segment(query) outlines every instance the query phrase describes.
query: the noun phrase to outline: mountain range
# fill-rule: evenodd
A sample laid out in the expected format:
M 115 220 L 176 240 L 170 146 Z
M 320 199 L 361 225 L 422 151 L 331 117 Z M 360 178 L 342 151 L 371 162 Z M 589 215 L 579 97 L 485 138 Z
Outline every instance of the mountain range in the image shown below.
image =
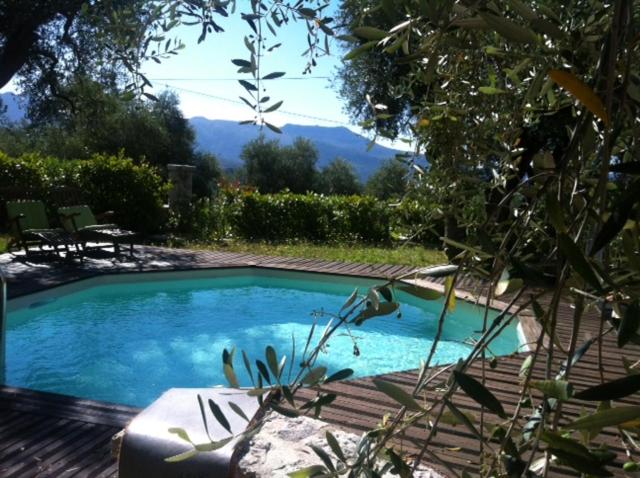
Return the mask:
M 378 169 L 384 160 L 392 158 L 401 151 L 375 144 L 368 152 L 369 139 L 357 134 L 345 127 L 330 127 L 292 124 L 287 124 L 281 127 L 282 134 L 274 133 L 266 128 L 260 129 L 255 126 L 241 125 L 234 121 L 222 120 L 213 120 L 200 117 L 194 117 L 189 120 L 196 133 L 196 139 L 198 150 L 214 153 L 219 159 L 224 168 L 236 168 L 242 165 L 240 154 L 245 143 L 263 134 L 269 139 L 277 139 L 281 145 L 290 145 L 299 137 L 308 139 L 314 143 L 319 153 L 318 167 L 322 168 L 338 157 L 344 158 L 352 164 L 361 179 L 366 180 L 374 171 Z
M 339 156 L 353 165 L 360 179 L 365 180 L 387 159 L 392 158 L 403 151 L 388 148 L 377 144 L 368 150 L 370 140 L 344 127 L 330 127 L 306 125 L 286 124 L 281 129 L 283 134 L 277 134 L 266 128 L 260 129 L 256 126 L 242 125 L 234 121 L 209 119 L 202 117 L 193 117 L 188 119 L 196 134 L 196 144 L 199 151 L 211 153 L 217 157 L 224 169 L 235 169 L 242 165 L 240 154 L 243 147 L 247 142 L 263 134 L 269 139 L 277 139 L 281 145 L 291 145 L 297 137 L 307 138 L 314 143 L 319 153 L 318 167 L 322 168 Z M 7 108 L 6 115 L 9 121 L 16 122 L 24 119 L 24 110 L 19 101 L 19 96 L 12 93 L 4 93 L 0 95 L 3 106 Z

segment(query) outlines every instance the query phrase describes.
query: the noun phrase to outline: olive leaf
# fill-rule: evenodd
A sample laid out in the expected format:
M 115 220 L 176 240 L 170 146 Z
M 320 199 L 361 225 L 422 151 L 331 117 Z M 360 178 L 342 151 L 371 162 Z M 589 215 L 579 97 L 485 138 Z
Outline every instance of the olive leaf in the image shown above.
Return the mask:
M 350 377 L 354 372 L 352 369 L 348 368 L 339 371 L 329 376 L 325 381 L 325 383 L 329 383 L 335 381 L 343 380 Z
M 611 214 L 598 233 L 595 239 L 590 252 L 593 255 L 612 241 L 624 227 L 632 212 L 636 203 L 640 200 L 640 180 L 636 180 L 625 188 L 625 190 L 611 209 Z
M 410 410 L 417 411 L 421 411 L 422 408 L 411 395 L 396 385 L 382 380 L 374 379 L 373 382 L 376 388 L 403 406 Z
M 464 424 L 476 437 L 481 439 L 482 436 L 467 415 L 461 411 L 452 403 L 448 400 L 445 400 L 445 404 L 449 409 L 453 417 L 460 423 Z
M 314 465 L 309 467 L 303 468 L 293 472 L 288 473 L 287 476 L 291 478 L 309 478 L 320 475 L 324 475 L 328 473 L 328 470 L 324 466 L 318 465 Z
M 448 298 L 447 303 L 447 310 L 452 313 L 456 307 L 456 295 L 454 285 L 453 277 L 449 276 L 445 280 L 445 294 Z
M 164 461 L 170 463 L 174 463 L 184 461 L 197 455 L 200 452 L 196 449 L 194 448 L 192 449 L 187 451 L 167 458 L 166 457 Z
M 479 12 L 479 16 L 487 23 L 490 28 L 494 30 L 499 34 L 509 40 L 520 43 L 537 43 L 537 36 L 530 30 L 524 27 L 502 17 L 486 12 Z
M 209 407 L 213 414 L 216 419 L 222 427 L 226 429 L 230 433 L 232 433 L 230 425 L 228 421 L 221 408 L 211 399 L 208 400 Z
M 634 374 L 609 382 L 591 387 L 574 394 L 573 398 L 582 400 L 595 401 L 615 400 L 620 399 L 635 393 L 640 390 L 640 375 Z
M 442 293 L 434 290 L 411 284 L 407 284 L 403 283 L 396 286 L 397 289 L 424 300 L 437 300 L 442 297 Z
M 627 406 L 612 408 L 597 412 L 593 414 L 582 417 L 567 425 L 566 428 L 576 430 L 586 430 L 599 429 L 610 426 L 617 426 L 640 418 L 640 406 Z
M 372 40 L 377 41 L 384 38 L 389 34 L 385 31 L 372 27 L 364 26 L 362 27 L 357 27 L 352 30 L 353 35 L 362 38 L 362 39 L 372 41 Z
M 278 362 L 277 358 L 277 354 L 275 350 L 272 346 L 267 346 L 265 352 L 265 357 L 270 370 L 276 380 L 278 380 L 280 376 L 280 371 Z
M 506 416 L 503 408 L 501 404 L 494 394 L 487 389 L 484 385 L 472 377 L 460 371 L 454 371 L 453 373 L 456 381 L 460 387 L 467 395 L 486 408 L 502 418 Z
M 570 72 L 562 70 L 549 70 L 549 77 L 582 103 L 586 108 L 603 121 L 609 127 L 609 117 L 601 100 L 591 88 Z
M 354 303 L 358 296 L 358 287 L 357 289 L 356 287 L 347 300 L 343 305 L 340 310 L 340 314 L 341 313 L 346 309 L 350 307 Z
M 245 421 L 249 422 L 250 420 L 239 406 L 233 402 L 228 402 L 229 407 L 239 416 L 245 420 Z
M 348 54 L 344 56 L 343 60 L 347 61 L 348 60 L 352 60 L 360 56 L 369 50 L 373 49 L 376 45 L 378 41 L 370 41 L 363 44 L 353 50 L 351 50 Z
M 561 400 L 567 400 L 571 398 L 573 393 L 572 385 L 569 382 L 561 380 L 540 380 L 538 381 L 531 381 L 530 385 L 531 387 L 541 391 L 547 396 Z
M 638 329 L 640 326 L 640 300 L 637 299 L 627 306 L 619 325 L 617 343 L 618 347 L 622 347 L 628 343 L 637 333 Z
M 393 302 L 384 302 L 380 303 L 377 309 L 371 306 L 364 308 L 353 320 L 354 325 L 361 325 L 364 321 L 377 316 L 382 316 L 390 314 L 397 310 L 399 307 L 399 303 Z
M 224 364 L 223 367 L 224 374 L 231 387 L 235 388 L 239 388 L 239 383 L 236 376 L 235 372 L 233 368 L 230 364 Z
M 601 284 L 592 266 L 573 240 L 566 234 L 559 234 L 557 237 L 559 249 L 569 262 L 575 271 L 587 282 L 595 288 L 599 290 L 601 289 Z
M 331 432 L 327 430 L 326 433 L 326 439 L 329 446 L 338 459 L 339 459 L 343 462 L 346 462 L 346 458 L 336 438 Z
M 300 381 L 304 384 L 311 385 L 315 385 L 319 381 L 326 375 L 327 368 L 323 366 L 319 366 L 309 371 Z

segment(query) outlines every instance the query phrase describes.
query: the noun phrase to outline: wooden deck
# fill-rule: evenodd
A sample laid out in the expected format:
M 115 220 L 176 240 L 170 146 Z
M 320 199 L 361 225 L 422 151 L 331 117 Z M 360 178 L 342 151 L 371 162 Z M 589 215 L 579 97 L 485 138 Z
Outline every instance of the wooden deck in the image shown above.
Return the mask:
M 117 464 L 111 455 L 111 438 L 123 428 L 140 410 L 135 408 L 78 399 L 71 397 L 16 388 L 2 387 L 0 391 L 0 476 L 4 478 L 17 477 L 111 477 L 117 475 Z
M 35 392 L 5 388 L 0 393 L 0 476 L 114 476 L 116 463 L 110 457 L 110 437 L 125 425 L 135 413 L 136 409 Z M 290 258 L 269 257 L 221 252 L 199 252 L 146 247 L 137 249 L 136 260 L 120 262 L 104 259 L 88 260 L 82 265 L 40 264 L 34 267 L 5 256 L 0 256 L 0 265 L 11 277 L 9 296 L 13 297 L 76 280 L 101 274 L 139 271 L 191 269 L 246 265 L 382 278 L 407 273 L 410 268 L 400 266 L 352 264 Z M 398 409 L 394 403 L 376 389 L 369 378 L 330 384 L 326 389 L 337 392 L 339 397 L 331 406 L 324 409 L 323 419 L 341 428 L 359 433 L 375 426 L 384 414 Z M 479 464 L 479 444 L 464 427 L 445 426 L 435 437 L 429 449 L 438 457 L 426 457 L 446 475 L 463 470 L 474 472 Z M 524 356 L 500 357 L 497 369 L 486 368 L 487 385 L 504 404 L 507 413 L 514 412 L 520 389 L 518 373 Z M 597 349 L 595 345 L 572 370 L 570 380 L 577 390 L 599 383 Z M 615 335 L 611 334 L 604 339 L 603 358 L 607 371 L 606 381 L 623 376 L 622 355 L 615 342 Z M 569 305 L 563 303 L 558 330 L 562 343 L 568 344 L 572 326 L 572 311 Z M 426 430 L 413 427 L 399 443 L 409 453 L 417 452 Z M 415 370 L 384 375 L 385 379 L 410 391 L 417 377 Z M 617 464 L 627 461 L 623 448 L 613 430 L 607 430 L 600 440 L 618 454 Z M 600 320 L 592 313 L 585 318 L 579 343 L 598 334 Z M 461 409 L 478 415 L 478 405 L 459 391 L 453 400 Z M 583 406 L 592 410 L 594 405 L 573 401 L 564 406 L 569 416 L 577 416 Z M 625 347 L 624 356 L 631 361 L 640 360 L 640 347 Z M 469 373 L 479 378 L 481 373 L 480 363 L 475 363 Z M 544 378 L 543 364 L 534 371 L 534 378 Z M 478 284 L 468 281 L 461 284 L 462 288 L 474 290 Z M 638 394 L 623 402 L 640 406 Z M 562 357 L 553 359 L 554 374 L 559 369 Z M 553 469 L 550 476 L 562 476 L 566 471 Z M 438 391 L 431 390 L 428 396 L 436 398 Z M 302 396 L 312 397 L 315 392 L 307 391 Z M 621 468 L 617 475 L 623 476 Z

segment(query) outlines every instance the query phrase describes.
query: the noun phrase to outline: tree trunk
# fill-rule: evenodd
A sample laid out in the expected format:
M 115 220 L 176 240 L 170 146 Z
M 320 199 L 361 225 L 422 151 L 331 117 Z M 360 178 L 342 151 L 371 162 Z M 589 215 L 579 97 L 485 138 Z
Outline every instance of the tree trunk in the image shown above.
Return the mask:
M 446 214 L 444 220 L 444 236 L 449 239 L 459 242 L 464 242 L 464 233 L 463 229 L 459 227 L 456 217 L 452 214 Z M 445 244 L 444 251 L 449 261 L 463 250 L 448 244 Z
M 15 30 L 8 35 L 4 46 L 0 54 L 0 88 L 4 87 L 17 73 L 25 64 L 36 43 L 38 36 L 36 32 L 38 25 L 30 23 L 17 26 Z

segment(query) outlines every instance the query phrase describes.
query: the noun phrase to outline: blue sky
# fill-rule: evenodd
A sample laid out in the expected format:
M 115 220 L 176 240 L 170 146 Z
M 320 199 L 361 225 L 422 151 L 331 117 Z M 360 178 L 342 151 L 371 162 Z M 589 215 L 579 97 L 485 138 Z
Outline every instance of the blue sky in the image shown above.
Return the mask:
M 226 32 L 209 34 L 203 43 L 196 44 L 200 31 L 198 27 L 181 27 L 176 33 L 187 46 L 179 54 L 158 64 L 151 62 L 144 66 L 144 72 L 153 82 L 156 90 L 163 90 L 168 86 L 180 96 L 185 115 L 213 118 L 239 120 L 252 119 L 253 113 L 246 105 L 232 103 L 241 101 L 237 98 L 247 92 L 236 80 L 228 81 L 223 79 L 243 78 L 250 79 L 250 75 L 237 73 L 237 67 L 230 62 L 235 58 L 248 59 L 249 53 L 243 42 L 244 37 L 252 32 L 247 23 L 241 19 L 238 10 L 235 15 L 225 18 L 220 17 L 219 23 Z M 284 100 L 280 113 L 269 114 L 269 122 L 279 125 L 287 123 L 308 124 L 318 124 L 328 126 L 346 125 L 350 123 L 348 116 L 342 110 L 342 102 L 328 78 L 334 77 L 342 55 L 335 44 L 331 41 L 332 56 L 322 57 L 308 79 L 300 80 L 277 79 L 266 83 L 268 95 L 274 100 Z M 306 57 L 300 56 L 306 48 L 306 28 L 304 21 L 284 26 L 277 30 L 278 36 L 269 40 L 267 46 L 281 42 L 283 46 L 270 53 L 266 53 L 262 60 L 262 69 L 264 74 L 274 71 L 283 71 L 287 73 L 286 77 L 300 78 L 306 65 Z
M 245 0 L 240 0 L 235 14 L 227 18 L 220 17 L 219 25 L 224 28 L 224 32 L 209 34 L 204 42 L 198 44 L 199 27 L 180 27 L 176 33 L 186 46 L 179 54 L 158 64 L 150 61 L 144 68 L 144 72 L 152 82 L 156 91 L 169 88 L 179 95 L 183 112 L 187 117 L 200 116 L 212 119 L 225 119 L 239 121 L 253 119 L 253 112 L 238 99 L 240 95 L 247 96 L 245 91 L 235 78 L 251 79 L 249 74 L 237 74 L 238 67 L 231 63 L 232 58 L 249 59 L 249 53 L 242 39 L 253 32 L 248 24 L 239 17 Z M 276 28 L 277 37 L 272 37 L 267 30 L 267 47 L 276 43 L 282 43 L 281 47 L 263 56 L 261 68 L 264 74 L 275 71 L 287 72 L 284 78 L 266 82 L 267 93 L 274 101 L 283 100 L 283 104 L 277 112 L 268 114 L 267 121 L 279 126 L 289 123 L 328 126 L 345 126 L 358 133 L 366 135 L 349 117 L 343 110 L 343 102 L 337 91 L 337 84 L 333 84 L 344 53 L 334 40 L 329 41 L 331 55 L 321 57 L 309 76 L 302 73 L 307 63 L 307 58 L 301 55 L 307 47 L 307 28 L 303 20 Z M 408 151 L 408 146 L 400 141 L 391 142 L 380 138 L 379 144 Z M 285 79 L 289 77 L 298 78 L 307 76 L 307 79 Z

